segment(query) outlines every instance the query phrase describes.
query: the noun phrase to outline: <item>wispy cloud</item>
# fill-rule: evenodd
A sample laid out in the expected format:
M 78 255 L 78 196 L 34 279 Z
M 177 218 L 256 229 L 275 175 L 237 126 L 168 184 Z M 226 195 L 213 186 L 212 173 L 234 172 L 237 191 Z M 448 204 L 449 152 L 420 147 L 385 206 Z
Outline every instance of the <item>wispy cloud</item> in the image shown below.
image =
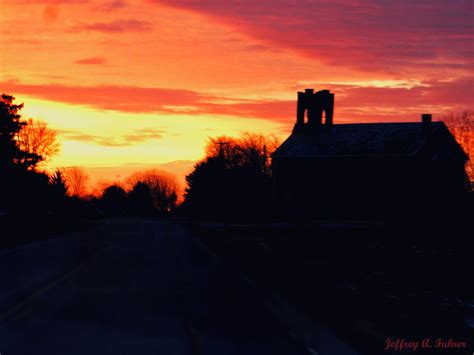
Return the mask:
M 161 139 L 163 136 L 164 132 L 165 131 L 156 129 L 148 128 L 142 128 L 144 129 L 133 130 L 129 133 L 123 136 L 123 138 L 126 142 L 130 142 L 130 143 L 148 140 Z
M 150 22 L 137 20 L 116 20 L 109 22 L 96 22 L 82 25 L 78 29 L 90 31 L 95 31 L 109 33 L 129 32 L 152 31 L 152 25 Z
M 142 129 L 135 129 L 126 134 L 113 136 L 89 134 L 77 130 L 69 129 L 57 130 L 57 133 L 66 140 L 71 140 L 91 143 L 102 146 L 113 147 L 129 146 L 132 145 L 150 140 L 159 139 L 163 138 L 164 131 L 150 128 L 144 128 Z
M 14 81 L 0 83 L 0 87 L 9 92 L 28 95 L 48 100 L 67 103 L 92 106 L 100 109 L 139 113 L 140 112 L 176 112 L 182 107 L 186 107 L 190 105 L 196 105 L 207 97 L 196 92 L 187 90 L 182 90 L 158 88 L 148 88 L 128 86 L 113 86 L 109 85 L 99 86 L 70 86 L 49 84 L 43 85 L 31 85 L 23 84 Z
M 11 1 L 17 4 L 23 5 L 34 4 L 32 5 L 41 4 L 47 4 L 60 5 L 65 4 L 63 5 L 72 4 L 85 4 L 90 3 L 90 0 L 14 0 L 16 1 Z
M 93 65 L 100 65 L 105 64 L 106 61 L 105 58 L 101 57 L 88 57 L 90 58 L 85 58 L 78 60 L 75 61 L 76 64 Z
M 112 1 L 106 1 L 100 4 L 97 8 L 101 11 L 102 11 L 106 12 L 119 10 L 124 8 L 127 7 L 127 3 L 125 1 L 121 0 L 114 0 Z

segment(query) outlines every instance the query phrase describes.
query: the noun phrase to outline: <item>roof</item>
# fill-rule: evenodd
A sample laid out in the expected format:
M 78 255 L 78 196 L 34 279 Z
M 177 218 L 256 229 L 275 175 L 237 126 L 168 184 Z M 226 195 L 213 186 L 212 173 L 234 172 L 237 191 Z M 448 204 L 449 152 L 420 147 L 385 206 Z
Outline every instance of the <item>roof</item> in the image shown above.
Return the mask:
M 382 155 L 408 155 L 415 154 L 423 145 L 426 141 L 426 136 L 421 122 L 412 122 L 408 123 L 378 123 L 356 124 L 337 124 L 330 127 L 321 127 L 316 131 L 308 127 L 293 133 L 273 154 L 273 158 L 284 157 L 333 156 Z M 431 122 L 431 128 L 433 136 L 437 131 L 444 131 L 450 133 L 443 122 Z

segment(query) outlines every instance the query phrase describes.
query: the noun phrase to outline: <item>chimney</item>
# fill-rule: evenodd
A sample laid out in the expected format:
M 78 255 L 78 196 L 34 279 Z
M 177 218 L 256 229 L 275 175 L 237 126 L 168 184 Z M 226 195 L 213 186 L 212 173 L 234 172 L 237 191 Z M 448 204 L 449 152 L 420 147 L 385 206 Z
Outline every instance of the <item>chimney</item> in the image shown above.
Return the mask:
M 324 123 L 326 127 L 331 127 L 333 123 L 334 107 L 334 93 L 332 93 L 328 90 L 322 90 L 316 93 L 319 95 L 320 99 L 320 109 L 319 107 L 321 117 L 320 120 L 322 123 L 322 115 L 324 111 L 325 117 L 325 121 Z
M 421 115 L 422 121 L 422 129 L 424 134 L 426 135 L 430 135 L 431 131 L 432 118 L 432 114 L 423 114 Z
M 301 132 L 304 127 L 312 127 L 311 131 L 318 130 L 323 126 L 323 113 L 325 116 L 324 127 L 331 127 L 333 122 L 334 108 L 334 94 L 327 90 L 323 90 L 315 92 L 314 89 L 309 88 L 304 90 L 304 92 L 298 92 L 297 109 L 297 117 L 293 132 Z
M 308 108 L 308 104 L 310 100 L 310 97 L 313 95 L 314 89 L 305 89 L 305 91 L 303 92 L 298 92 L 297 109 L 297 125 L 303 125 L 305 120 L 305 115 L 306 111 Z

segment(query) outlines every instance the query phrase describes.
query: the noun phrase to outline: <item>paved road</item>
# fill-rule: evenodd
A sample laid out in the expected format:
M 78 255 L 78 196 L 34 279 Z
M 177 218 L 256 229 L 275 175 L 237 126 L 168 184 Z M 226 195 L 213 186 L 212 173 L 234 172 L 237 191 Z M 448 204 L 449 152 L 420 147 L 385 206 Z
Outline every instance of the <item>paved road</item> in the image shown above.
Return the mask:
M 110 220 L 92 230 L 11 250 L 0 252 L 0 278 L 2 285 L 0 292 L 0 354 L 5 355 L 38 354 L 58 355 L 71 354 L 89 355 L 96 354 L 162 354 L 221 355 L 232 354 L 257 355 L 301 354 L 301 348 L 289 340 L 286 332 L 264 308 L 259 300 L 236 280 L 228 276 L 228 272 L 204 251 L 195 245 L 181 226 L 166 222 L 131 220 Z

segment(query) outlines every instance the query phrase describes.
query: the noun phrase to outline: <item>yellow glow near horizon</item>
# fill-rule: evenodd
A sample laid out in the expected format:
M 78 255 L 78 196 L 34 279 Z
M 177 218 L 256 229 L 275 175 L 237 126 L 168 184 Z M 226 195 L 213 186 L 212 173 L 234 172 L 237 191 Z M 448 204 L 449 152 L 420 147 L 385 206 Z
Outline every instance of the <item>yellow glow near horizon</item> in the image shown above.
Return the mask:
M 281 129 L 281 125 L 267 120 L 208 115 L 164 115 L 148 113 L 144 114 L 128 113 L 95 109 L 87 106 L 63 104 L 34 98 L 26 96 L 18 96 L 15 102 L 24 102 L 25 106 L 22 112 L 23 118 L 33 118 L 47 122 L 50 127 L 58 131 L 58 137 L 61 142 L 62 148 L 60 154 L 48 163 L 48 167 L 55 167 L 76 165 L 85 166 L 113 166 L 129 163 L 163 163 L 175 160 L 197 160 L 202 157 L 204 145 L 209 137 L 224 135 L 236 136 L 240 132 L 249 130 L 264 133 L 278 133 Z M 156 138 L 142 139 L 140 135 L 143 130 L 159 131 L 162 137 Z M 131 134 L 137 136 L 136 141 L 127 142 L 123 137 Z

